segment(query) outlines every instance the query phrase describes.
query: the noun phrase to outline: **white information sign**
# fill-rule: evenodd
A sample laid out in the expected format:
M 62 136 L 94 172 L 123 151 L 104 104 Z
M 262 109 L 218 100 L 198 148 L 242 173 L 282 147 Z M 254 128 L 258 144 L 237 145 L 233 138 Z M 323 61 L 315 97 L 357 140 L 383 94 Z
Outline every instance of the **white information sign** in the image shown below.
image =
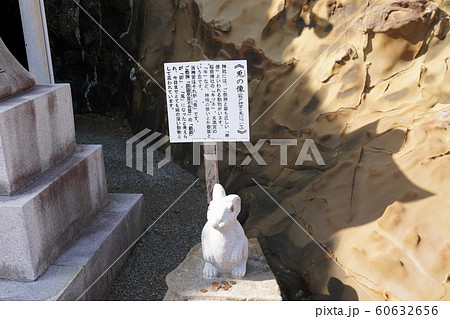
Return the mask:
M 245 60 L 234 60 L 230 61 L 207 61 L 172 63 L 164 63 L 170 141 L 171 143 L 190 142 L 250 141 L 248 102 L 247 69 L 247 64 Z

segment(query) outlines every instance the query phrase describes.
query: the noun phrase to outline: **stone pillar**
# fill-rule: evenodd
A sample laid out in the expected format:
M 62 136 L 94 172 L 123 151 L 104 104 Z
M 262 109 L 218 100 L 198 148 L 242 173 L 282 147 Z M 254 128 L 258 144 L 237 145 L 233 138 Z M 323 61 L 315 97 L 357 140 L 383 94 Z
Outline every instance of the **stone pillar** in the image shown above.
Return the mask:
M 26 48 L 28 63 L 30 72 L 34 74 L 38 84 L 54 84 L 54 79 L 51 55 L 48 36 L 44 4 L 43 0 L 19 0 L 19 4 Z

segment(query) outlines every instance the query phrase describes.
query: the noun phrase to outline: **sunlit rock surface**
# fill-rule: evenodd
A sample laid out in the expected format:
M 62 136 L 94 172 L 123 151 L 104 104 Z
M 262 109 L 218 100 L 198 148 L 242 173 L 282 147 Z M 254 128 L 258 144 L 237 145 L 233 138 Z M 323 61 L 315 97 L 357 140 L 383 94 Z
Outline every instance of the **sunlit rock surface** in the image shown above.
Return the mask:
M 449 192 L 450 188 L 450 100 L 448 66 L 450 52 L 448 2 L 412 1 L 379 1 L 372 8 L 367 1 L 214 1 L 180 2 L 173 19 L 177 22 L 168 34 L 166 60 L 246 58 L 250 64 L 251 104 L 252 139 L 254 143 L 260 138 L 296 138 L 298 143 L 288 149 L 288 166 L 279 166 L 279 149 L 266 143 L 261 152 L 268 165 L 258 167 L 254 161 L 247 167 L 236 167 L 231 170 L 223 163 L 220 177 L 230 191 L 237 191 L 247 203 L 246 232 L 259 237 L 272 265 L 287 293 L 294 297 L 296 277 L 299 291 L 304 279 L 316 299 L 354 299 L 449 300 L 450 248 Z M 309 162 L 300 167 L 293 165 L 305 138 L 313 138 L 326 162 L 324 167 Z M 286 215 L 249 177 L 255 177 L 280 203 L 291 216 Z M 304 233 L 299 224 L 323 246 L 323 251 Z M 150 66 L 157 61 L 148 53 L 142 61 Z M 242 146 L 239 158 L 244 158 L 246 150 Z M 147 50 L 157 47 L 148 43 Z
M 243 201 L 242 220 L 248 236 L 257 236 L 284 293 L 291 299 L 301 298 L 310 291 L 313 299 L 408 300 L 450 300 L 450 133 L 450 76 L 448 71 L 450 52 L 449 21 L 450 1 L 389 1 L 335 0 L 303 1 L 261 0 L 255 1 L 223 0 L 144 1 L 135 0 L 131 9 L 131 23 L 121 41 L 142 65 L 146 72 L 130 65 L 130 80 L 133 86 L 130 112 L 135 131 L 146 127 L 163 132 L 167 130 L 164 92 L 148 76 L 163 84 L 163 63 L 204 59 L 247 59 L 249 67 L 251 133 L 253 145 L 261 138 L 297 138 L 297 146 L 288 146 L 288 166 L 279 165 L 280 149 L 266 141 L 260 151 L 268 166 L 258 166 L 254 160 L 247 166 L 228 167 L 227 160 L 221 163 L 221 182 L 229 192 L 239 193 Z M 294 165 L 305 139 L 314 139 L 327 165 L 321 167 L 315 162 L 305 162 L 302 166 Z M 193 170 L 190 146 L 172 145 L 174 160 Z M 252 176 L 283 206 L 284 211 L 254 183 Z M 238 165 L 248 154 L 246 148 L 238 143 Z

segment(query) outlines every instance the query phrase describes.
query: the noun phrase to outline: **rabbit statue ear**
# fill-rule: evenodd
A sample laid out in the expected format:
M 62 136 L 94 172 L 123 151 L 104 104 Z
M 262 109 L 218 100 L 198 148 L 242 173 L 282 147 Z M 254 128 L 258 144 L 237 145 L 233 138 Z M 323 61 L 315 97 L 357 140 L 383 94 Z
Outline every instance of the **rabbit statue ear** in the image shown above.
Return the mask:
M 240 212 L 241 206 L 241 200 L 239 196 L 234 194 L 232 195 L 228 195 L 227 198 L 228 200 L 228 198 L 232 201 L 234 209 L 232 209 L 236 212 Z
M 219 184 L 215 184 L 215 185 L 213 189 L 213 200 L 214 200 L 226 197 L 226 193 L 224 188 Z

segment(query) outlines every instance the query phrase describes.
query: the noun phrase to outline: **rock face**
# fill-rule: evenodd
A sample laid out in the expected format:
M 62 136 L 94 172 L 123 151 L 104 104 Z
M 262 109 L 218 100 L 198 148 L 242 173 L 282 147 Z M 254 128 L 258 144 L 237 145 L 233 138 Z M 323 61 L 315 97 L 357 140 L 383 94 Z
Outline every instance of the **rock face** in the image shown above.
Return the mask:
M 56 82 L 70 82 L 74 101 L 74 110 L 79 113 L 92 112 L 115 115 L 119 113 L 124 114 L 130 113 L 131 89 L 129 59 L 119 47 L 71 0 L 44 0 L 45 6 Z M 131 16 L 131 6 L 133 1 L 114 0 L 110 1 L 90 0 L 79 0 L 78 3 L 119 43 L 123 44 L 128 32 Z
M 225 160 L 220 167 L 221 182 L 229 192 L 238 193 L 243 200 L 242 221 L 249 237 L 258 236 L 268 260 L 283 290 L 290 299 L 297 299 L 299 289 L 308 290 L 314 299 L 450 300 L 450 228 L 448 191 L 450 186 L 450 93 L 448 68 L 450 53 L 449 21 L 450 5 L 448 1 L 378 1 L 373 7 L 365 0 L 260 0 L 256 1 L 220 0 L 147 1 L 135 0 L 131 10 L 131 22 L 124 43 L 146 71 L 163 84 L 163 62 L 209 59 L 247 59 L 249 67 L 250 119 L 253 145 L 261 138 L 288 138 L 297 140 L 297 146 L 288 146 L 287 165 L 280 165 L 280 149 L 267 142 L 259 149 L 268 166 L 258 166 L 253 159 L 249 165 L 228 166 Z M 143 72 L 130 67 L 133 83 L 132 122 L 136 131 L 146 127 L 162 132 L 167 130 L 164 92 Z M 313 161 L 298 166 L 295 162 L 305 139 L 314 139 L 326 164 L 322 167 Z M 189 147 L 173 146 L 174 159 L 193 169 Z M 252 176 L 288 211 L 289 216 L 254 183 Z M 238 143 L 238 165 L 248 154 L 247 149 Z M 323 250 L 305 234 L 301 227 L 317 240 Z

